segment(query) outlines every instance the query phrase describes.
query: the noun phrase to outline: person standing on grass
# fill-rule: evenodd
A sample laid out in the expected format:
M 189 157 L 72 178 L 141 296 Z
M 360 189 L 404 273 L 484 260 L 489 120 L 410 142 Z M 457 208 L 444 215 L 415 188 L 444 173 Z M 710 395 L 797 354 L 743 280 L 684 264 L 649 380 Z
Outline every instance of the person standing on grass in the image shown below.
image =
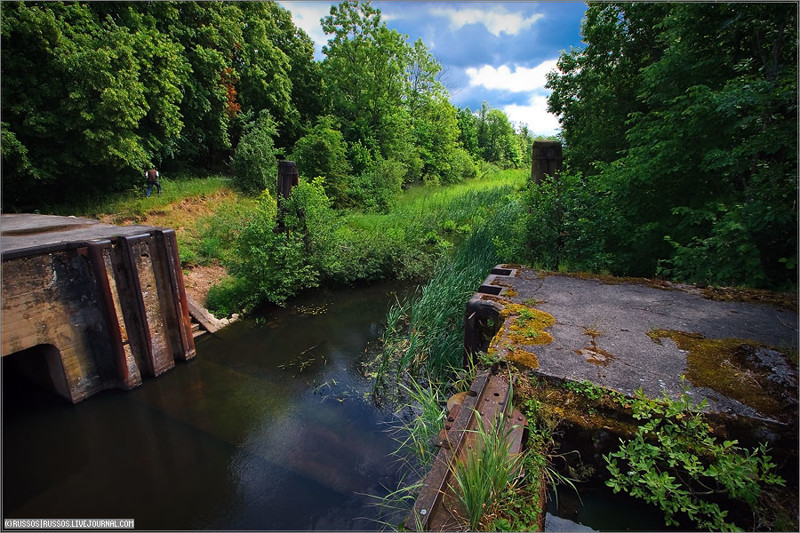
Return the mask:
M 161 186 L 159 180 L 159 172 L 152 165 L 151 168 L 145 172 L 145 177 L 147 181 L 148 187 L 147 185 L 146 197 L 150 197 L 154 184 L 157 188 L 158 194 L 159 196 L 161 193 Z

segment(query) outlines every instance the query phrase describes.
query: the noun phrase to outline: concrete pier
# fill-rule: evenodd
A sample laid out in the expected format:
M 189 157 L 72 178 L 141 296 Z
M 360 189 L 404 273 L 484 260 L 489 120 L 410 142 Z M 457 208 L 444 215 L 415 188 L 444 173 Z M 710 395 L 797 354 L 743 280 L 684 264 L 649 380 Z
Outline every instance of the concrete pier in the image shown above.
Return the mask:
M 174 367 L 176 360 L 189 360 L 196 354 L 174 230 L 144 226 L 119 227 L 84 218 L 23 214 L 4 214 L 0 219 L 0 253 L 2 257 L 2 293 L 1 354 L 5 362 L 74 403 L 108 388 L 131 389 L 141 384 L 143 377 L 155 377 Z
M 467 352 L 486 351 L 523 365 L 540 377 L 580 382 L 585 381 L 632 396 L 640 387 L 649 398 L 659 398 L 664 394 L 676 399 L 686 390 L 697 402 L 706 399 L 709 412 L 770 422 L 795 423 L 797 415 L 797 366 L 783 354 L 798 350 L 798 318 L 796 310 L 765 303 L 713 299 L 715 291 L 665 281 L 544 272 L 513 265 L 497 265 L 468 303 L 465 319 L 465 345 Z M 532 325 L 537 317 L 549 317 L 539 329 L 529 327 L 525 337 L 518 321 L 522 313 Z M 766 294 L 750 290 L 750 296 L 767 298 Z

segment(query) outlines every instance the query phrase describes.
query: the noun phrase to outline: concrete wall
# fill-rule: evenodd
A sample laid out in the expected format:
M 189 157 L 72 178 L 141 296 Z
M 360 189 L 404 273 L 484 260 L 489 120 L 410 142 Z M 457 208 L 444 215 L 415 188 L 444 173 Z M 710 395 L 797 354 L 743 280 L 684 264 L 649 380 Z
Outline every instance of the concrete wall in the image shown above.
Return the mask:
M 1 348 L 3 357 L 37 346 L 48 346 L 45 358 L 53 390 L 74 403 L 105 389 L 112 388 L 130 389 L 141 384 L 143 377 L 157 376 L 174 367 L 174 361 L 194 358 L 195 351 L 174 230 L 149 228 L 146 232 L 85 241 L 70 241 L 4 252 L 2 260 L 2 326 Z M 32 370 L 42 366 L 28 365 Z

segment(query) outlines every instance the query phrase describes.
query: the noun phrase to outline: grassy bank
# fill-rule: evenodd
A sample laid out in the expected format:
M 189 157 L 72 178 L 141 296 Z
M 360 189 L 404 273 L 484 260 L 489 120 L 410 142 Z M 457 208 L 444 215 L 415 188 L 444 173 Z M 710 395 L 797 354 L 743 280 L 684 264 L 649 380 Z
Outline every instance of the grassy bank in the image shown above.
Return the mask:
M 485 177 L 446 187 L 420 187 L 404 192 L 389 212 L 384 214 L 333 210 L 320 183 L 302 181 L 286 206 L 286 233 L 275 233 L 272 229 L 276 224 L 274 198 L 262 195 L 253 218 L 247 222 L 235 244 L 237 250 L 228 265 L 232 277 L 209 294 L 208 306 L 219 314 L 226 314 L 243 309 L 247 310 L 268 302 L 280 304 L 299 291 L 318 286 L 390 279 L 426 281 L 435 273 L 440 260 L 451 255 L 456 246 L 483 227 L 494 211 L 508 203 L 508 197 L 525 184 L 525 173 L 521 171 L 497 171 Z

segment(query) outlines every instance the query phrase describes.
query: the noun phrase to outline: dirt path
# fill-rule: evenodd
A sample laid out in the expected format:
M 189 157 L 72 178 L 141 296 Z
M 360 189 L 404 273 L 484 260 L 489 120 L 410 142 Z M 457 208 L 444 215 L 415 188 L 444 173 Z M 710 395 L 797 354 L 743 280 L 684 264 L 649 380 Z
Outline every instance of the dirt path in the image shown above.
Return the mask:
M 211 287 L 216 284 L 227 275 L 227 271 L 224 267 L 217 265 L 211 265 L 209 266 L 196 266 L 190 269 L 183 271 L 184 277 L 184 283 L 187 294 L 192 297 L 195 301 L 205 306 L 207 295 Z

